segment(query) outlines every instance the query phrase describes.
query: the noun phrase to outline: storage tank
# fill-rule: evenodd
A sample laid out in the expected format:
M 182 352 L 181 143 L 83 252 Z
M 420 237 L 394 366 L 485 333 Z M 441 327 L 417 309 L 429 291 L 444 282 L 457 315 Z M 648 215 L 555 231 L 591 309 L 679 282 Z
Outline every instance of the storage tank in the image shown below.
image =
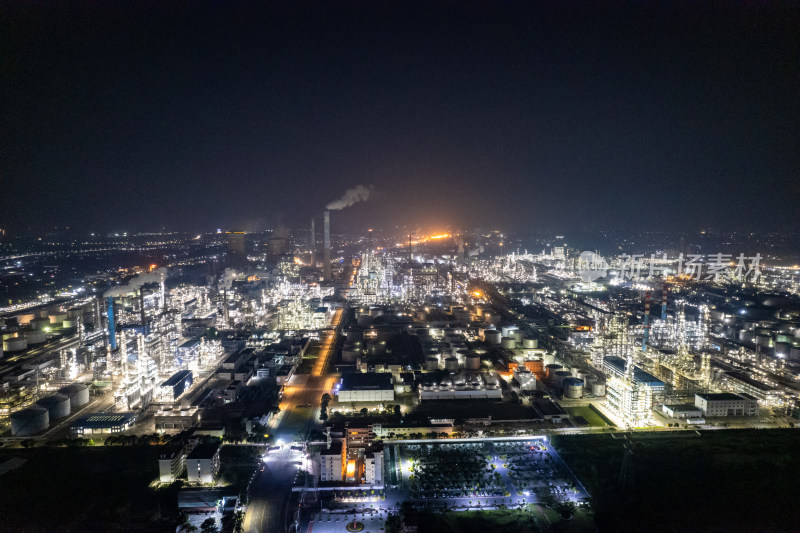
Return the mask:
M 555 360 L 555 355 L 550 353 L 545 353 L 542 358 L 545 365 L 554 364 Z
M 800 360 L 800 345 L 793 345 L 790 350 L 790 353 L 789 358 L 793 360 Z
M 770 335 L 759 334 L 755 336 L 755 344 L 761 347 L 768 348 L 772 339 Z
M 434 356 L 428 356 L 425 361 L 426 371 L 435 371 L 439 369 L 439 361 L 438 357 Z
M 516 342 L 514 338 L 512 337 L 503 337 L 502 336 L 501 343 L 502 348 L 507 349 L 515 349 L 516 347 Z
M 459 367 L 458 360 L 456 357 L 451 356 L 446 358 L 444 364 L 445 370 L 453 372 L 458 370 Z
M 563 381 L 562 386 L 565 397 L 575 399 L 582 398 L 583 394 L 584 386 L 583 381 L 577 378 L 565 378 Z
M 70 400 L 71 408 L 73 408 L 87 404 L 89 401 L 89 389 L 84 385 L 77 383 L 65 386 L 59 389 L 58 392 L 67 396 Z
M 479 370 L 481 363 L 481 359 L 479 355 L 475 354 L 468 354 L 465 359 L 465 368 L 468 370 Z
M 496 324 L 500 321 L 500 317 L 497 313 L 491 312 L 486 312 L 483 316 L 484 322 L 491 324 Z
M 509 325 L 505 325 L 507 326 L 502 326 L 501 329 L 502 336 L 507 337 L 513 337 L 513 333 L 518 330 L 517 326 Z
M 538 348 L 538 339 L 530 338 L 524 338 L 523 341 L 523 347 L 526 348 L 530 349 L 534 349 Z
M 776 342 L 774 348 L 775 356 L 784 357 L 790 357 L 791 345 L 787 342 Z
M 10 415 L 12 436 L 27 436 L 34 435 L 43 431 L 49 427 L 49 419 L 48 410 L 42 407 L 31 407 L 15 412 Z
M 358 341 L 362 340 L 362 330 L 359 328 L 355 328 L 351 327 L 347 333 L 347 341 L 352 343 Z
M 598 382 L 600 381 L 596 382 L 592 385 L 592 394 L 595 396 L 604 396 L 606 391 L 606 384 L 603 382 Z
M 558 387 L 563 386 L 563 383 L 566 378 L 570 378 L 571 376 L 571 372 L 564 370 L 560 370 L 555 373 L 555 378 L 554 382 Z
M 496 330 L 486 330 L 484 333 L 484 338 L 486 342 L 493 345 L 497 345 L 501 344 L 501 339 L 502 337 L 500 332 Z
M 58 313 L 56 314 L 49 315 L 49 320 L 50 324 L 57 324 L 62 323 L 69 318 L 67 313 Z
M 351 363 L 356 361 L 356 358 L 361 354 L 355 347 L 352 343 L 345 343 L 342 348 L 342 361 Z
M 555 379 L 555 373 L 563 369 L 562 365 L 553 363 L 546 365 L 546 377 L 551 381 Z
M 42 330 L 34 330 L 26 332 L 25 336 L 29 345 L 39 344 L 43 343 L 47 341 L 47 334 Z
M 588 391 L 592 391 L 592 387 L 597 381 L 597 380 L 594 376 L 590 375 L 586 375 L 583 380 L 585 389 Z
M 48 415 L 50 420 L 53 420 L 64 417 L 69 415 L 71 411 L 70 399 L 66 395 L 60 394 L 55 394 L 50 396 L 42 398 L 36 402 L 37 406 L 44 408 L 48 410 Z
M 3 340 L 3 352 L 13 352 L 25 350 L 28 346 L 28 342 L 26 338 L 13 337 Z

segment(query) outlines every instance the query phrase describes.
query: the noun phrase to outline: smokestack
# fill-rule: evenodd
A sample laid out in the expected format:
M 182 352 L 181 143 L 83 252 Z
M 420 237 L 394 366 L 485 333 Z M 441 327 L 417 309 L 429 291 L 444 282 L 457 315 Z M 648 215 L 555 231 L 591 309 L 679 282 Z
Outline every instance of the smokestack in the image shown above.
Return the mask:
M 229 326 L 229 313 L 227 295 L 227 290 L 223 288 L 223 301 L 224 319 L 226 326 Z
M 315 268 L 316 265 L 316 253 L 315 255 L 316 248 L 315 219 L 312 217 L 311 222 L 310 248 L 311 253 L 310 258 L 310 265 Z
M 146 326 L 146 318 L 144 300 L 144 296 L 142 288 L 139 289 L 140 301 L 140 309 L 142 328 L 142 333 L 145 334 Z
M 330 236 L 330 213 L 327 208 L 324 212 L 324 246 L 323 269 L 324 281 L 331 281 L 331 263 Z
M 113 297 L 107 297 L 107 306 L 108 328 L 108 332 L 109 344 L 112 350 L 114 350 L 117 348 L 115 327 L 114 304 Z

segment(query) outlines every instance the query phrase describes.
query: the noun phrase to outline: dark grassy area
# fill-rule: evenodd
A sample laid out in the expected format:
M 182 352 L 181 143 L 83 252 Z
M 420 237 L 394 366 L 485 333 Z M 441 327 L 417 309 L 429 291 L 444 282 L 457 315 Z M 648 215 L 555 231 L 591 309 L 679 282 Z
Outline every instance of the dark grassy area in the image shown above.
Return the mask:
M 795 531 L 800 528 L 800 507 L 795 504 L 800 494 L 800 432 L 787 430 L 728 430 L 703 432 L 700 438 L 695 432 L 634 434 L 632 438 L 633 453 L 629 467 L 628 484 L 623 487 L 619 481 L 623 455 L 623 440 L 614 440 L 610 435 L 553 436 L 553 445 L 592 495 L 596 512 L 595 521 L 600 531 Z
M 415 516 L 420 533 L 481 533 L 499 531 L 504 531 L 518 533 L 533 533 L 541 530 L 539 525 L 542 521 L 536 521 L 530 513 L 514 510 L 498 510 L 496 511 L 473 511 L 438 513 L 419 513 Z
M 17 456 L 28 460 L 19 468 L 0 476 L 0 531 L 37 532 L 41 531 L 78 532 L 112 531 L 141 532 L 174 531 L 177 523 L 177 486 L 156 490 L 148 486 L 158 475 L 158 447 L 152 446 L 121 447 L 53 448 L 44 447 L 25 450 L 11 450 L 0 452 L 0 462 Z

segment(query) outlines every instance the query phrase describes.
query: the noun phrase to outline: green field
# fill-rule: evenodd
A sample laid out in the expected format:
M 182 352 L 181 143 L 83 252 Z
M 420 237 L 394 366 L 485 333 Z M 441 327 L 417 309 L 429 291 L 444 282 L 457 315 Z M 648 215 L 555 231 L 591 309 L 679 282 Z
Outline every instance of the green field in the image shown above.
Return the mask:
M 109 531 L 144 532 L 174 531 L 177 524 L 176 486 L 158 490 L 150 488 L 149 484 L 156 479 L 158 472 L 157 460 L 160 448 L 153 446 L 99 447 L 81 448 L 40 448 L 0 451 L 0 462 L 19 456 L 27 460 L 24 465 L 0 476 L 2 495 L 0 499 L 0 531 L 36 532 L 40 531 L 79 532 Z
M 572 407 L 563 407 L 570 415 L 573 420 L 577 417 L 583 417 L 590 427 L 608 427 L 608 425 L 598 413 L 588 406 L 574 406 Z
M 624 441 L 608 435 L 553 436 L 553 445 L 593 497 L 596 525 L 602 531 L 797 531 L 800 523 L 800 508 L 796 504 L 800 494 L 800 433 L 796 430 L 724 430 L 701 432 L 702 437 L 695 432 L 635 433 L 632 438 L 632 450 L 625 484 L 620 483 Z

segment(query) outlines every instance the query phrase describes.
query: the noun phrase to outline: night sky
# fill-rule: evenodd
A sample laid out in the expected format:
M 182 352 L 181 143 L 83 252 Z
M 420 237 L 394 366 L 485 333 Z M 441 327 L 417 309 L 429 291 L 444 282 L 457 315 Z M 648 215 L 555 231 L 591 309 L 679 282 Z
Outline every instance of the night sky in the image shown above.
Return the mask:
M 630 228 L 668 230 L 732 229 L 745 230 L 800 229 L 800 9 L 797 4 L 743 3 L 605 3 L 601 6 L 556 1 L 543 4 L 496 2 L 477 4 L 414 2 L 293 3 L 261 5 L 226 2 L 48 4 L 6 3 L 0 8 L 0 227 L 16 231 L 57 226 L 99 231 L 261 229 L 278 224 L 303 225 L 351 185 L 374 185 L 373 199 L 333 215 L 340 230 L 412 224 L 422 228 L 495 227 L 520 231 Z

